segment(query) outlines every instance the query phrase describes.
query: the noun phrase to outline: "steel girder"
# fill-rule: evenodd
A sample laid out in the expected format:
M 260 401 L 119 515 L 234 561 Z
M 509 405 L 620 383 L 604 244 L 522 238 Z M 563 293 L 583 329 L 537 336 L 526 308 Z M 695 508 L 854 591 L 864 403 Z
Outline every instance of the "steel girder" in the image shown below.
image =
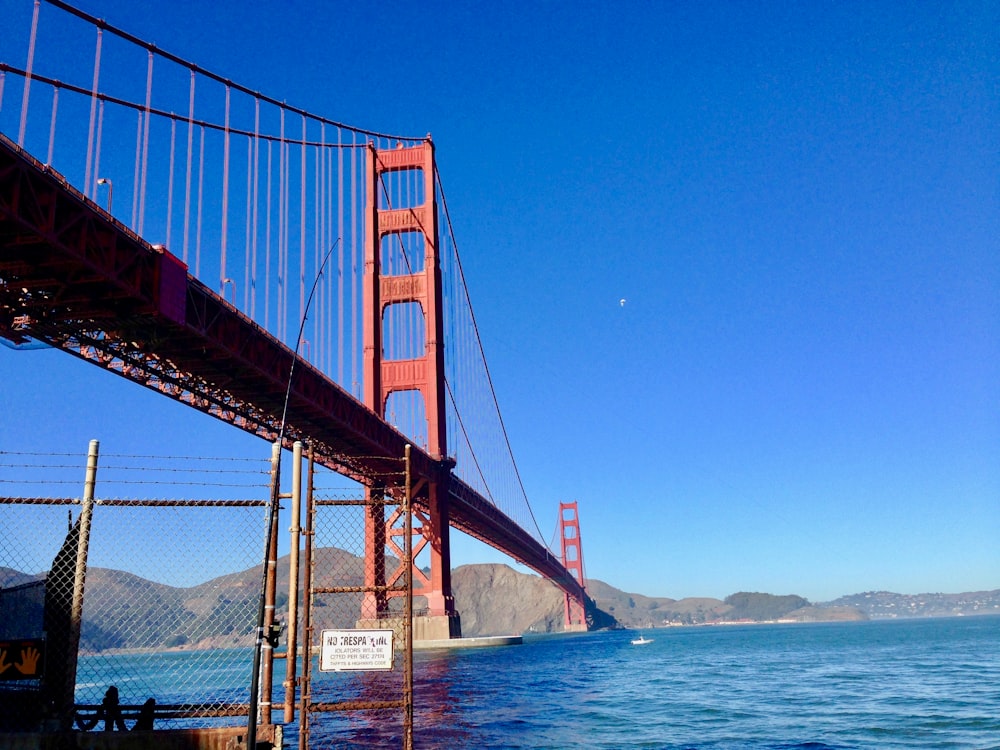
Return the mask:
M 182 264 L 166 250 L 152 246 L 85 197 L 58 174 L 0 135 L 0 335 L 18 344 L 35 338 L 271 441 L 277 438 L 294 352 L 185 271 Z M 317 461 L 333 470 L 367 483 L 397 474 L 407 439 L 306 361 L 296 361 L 287 414 L 285 444 L 300 440 L 313 446 Z M 582 588 L 547 549 L 473 489 L 453 475 L 448 482 L 452 525 L 536 570 L 572 596 L 584 596 Z M 410 449 L 413 475 L 432 479 L 450 471 L 451 461 L 436 461 L 417 447 Z M 426 499 L 418 496 L 414 505 L 426 511 Z

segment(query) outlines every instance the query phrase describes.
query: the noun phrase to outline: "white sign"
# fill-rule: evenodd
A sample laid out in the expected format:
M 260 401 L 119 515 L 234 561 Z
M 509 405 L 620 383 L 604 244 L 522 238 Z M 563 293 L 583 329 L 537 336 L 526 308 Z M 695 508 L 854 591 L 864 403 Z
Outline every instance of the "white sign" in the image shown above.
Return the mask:
M 393 661 L 393 630 L 323 630 L 321 636 L 320 671 L 362 671 L 391 670 Z

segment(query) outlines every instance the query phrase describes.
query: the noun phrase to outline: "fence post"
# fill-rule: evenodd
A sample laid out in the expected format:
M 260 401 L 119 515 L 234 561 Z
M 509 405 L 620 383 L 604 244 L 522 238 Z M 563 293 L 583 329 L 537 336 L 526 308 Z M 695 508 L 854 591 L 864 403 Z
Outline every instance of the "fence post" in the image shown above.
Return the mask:
M 272 703 L 274 652 L 276 640 L 273 628 L 275 621 L 275 609 L 278 527 L 281 494 L 280 489 L 280 443 L 274 443 L 277 447 L 277 457 L 273 464 L 272 489 L 272 505 L 270 509 L 270 529 L 268 535 L 269 543 L 266 554 L 264 597 L 263 648 L 260 692 L 261 696 L 260 707 L 260 724 L 271 726 L 272 722 Z
M 310 447 L 308 455 L 308 468 L 306 497 L 304 558 L 303 562 L 304 576 L 303 611 L 302 615 L 303 635 L 302 662 L 302 683 L 300 692 L 299 715 L 299 741 L 298 750 L 308 750 L 311 692 L 313 630 L 311 616 L 311 611 L 313 600 L 313 570 L 312 559 L 315 512 L 314 497 L 314 449 Z
M 296 441 L 293 446 L 292 499 L 292 515 L 290 531 L 291 537 L 290 550 L 287 630 L 285 695 L 284 700 L 284 723 L 291 723 L 294 719 L 294 705 L 296 674 L 299 560 L 302 475 L 302 442 Z
M 405 444 L 405 467 L 403 501 L 405 506 L 403 510 L 405 534 L 404 539 L 405 560 L 403 561 L 405 586 L 404 639 L 404 672 L 403 681 L 404 715 L 404 731 L 403 744 L 404 750 L 412 750 L 413 744 L 413 575 L 413 557 L 412 548 L 413 534 L 412 501 L 411 444 Z
M 272 553 L 276 545 L 274 533 L 277 522 L 277 511 L 280 500 L 280 461 L 282 445 L 279 439 L 272 444 L 270 490 L 266 524 L 264 556 L 260 586 L 256 637 L 250 687 L 247 740 L 248 750 L 256 750 L 257 727 L 258 721 L 269 726 L 271 722 L 271 689 L 272 665 L 270 644 L 265 635 L 270 636 L 269 629 L 273 621 L 274 591 Z M 266 657 L 262 654 L 266 647 L 268 651 Z
M 68 657 L 70 663 L 66 671 L 66 680 L 63 704 L 70 715 L 63 717 L 63 725 L 72 724 L 75 700 L 76 677 L 81 627 L 90 530 L 92 518 L 99 450 L 99 440 L 90 440 L 89 446 L 84 491 L 81 510 L 73 592 L 70 615 L 70 631 Z

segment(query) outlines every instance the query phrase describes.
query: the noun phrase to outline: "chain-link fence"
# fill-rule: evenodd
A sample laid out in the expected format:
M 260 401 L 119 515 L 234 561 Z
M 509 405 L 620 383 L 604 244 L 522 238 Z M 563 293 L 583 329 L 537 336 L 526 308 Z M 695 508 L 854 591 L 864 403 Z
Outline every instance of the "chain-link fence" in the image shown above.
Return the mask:
M 291 538 L 275 535 L 273 575 L 263 576 L 262 549 L 273 463 L 261 460 L 100 456 L 94 442 L 88 455 L 0 454 L 0 731 L 45 729 L 112 730 L 244 727 L 253 704 L 263 725 L 298 723 L 301 745 L 354 747 L 362 736 L 366 746 L 412 747 L 412 529 L 410 484 L 403 460 L 398 474 L 379 478 L 375 489 L 335 489 L 344 478 L 310 463 L 304 528 L 299 528 L 300 481 L 292 471 L 293 492 L 278 495 L 292 507 Z M 258 705 L 251 690 L 255 646 L 265 653 Z M 185 485 L 201 500 L 142 498 L 145 493 L 165 494 Z M 263 590 L 267 614 L 258 631 Z M 278 648 L 278 636 L 285 627 L 285 649 Z
M 245 723 L 260 589 L 263 521 L 270 479 L 269 460 L 168 458 L 105 455 L 98 461 L 94 443 L 89 457 L 0 453 L 0 678 L 1 728 L 50 727 L 104 728 L 221 726 Z M 205 500 L 141 499 L 141 495 L 186 485 Z M 77 497 L 38 497 L 49 492 L 69 495 L 76 484 Z M 278 617 L 287 607 L 287 595 L 277 601 Z
M 412 747 L 412 581 L 410 569 L 412 531 L 408 520 L 409 484 L 402 462 L 399 475 L 385 478 L 383 488 L 357 493 L 332 492 L 322 486 L 322 475 L 311 471 L 308 498 L 306 561 L 307 600 L 303 619 L 309 645 L 304 662 L 310 666 L 303 678 L 300 745 L 355 747 L 362 736 L 366 747 Z M 386 551 L 384 555 L 366 556 L 365 539 Z

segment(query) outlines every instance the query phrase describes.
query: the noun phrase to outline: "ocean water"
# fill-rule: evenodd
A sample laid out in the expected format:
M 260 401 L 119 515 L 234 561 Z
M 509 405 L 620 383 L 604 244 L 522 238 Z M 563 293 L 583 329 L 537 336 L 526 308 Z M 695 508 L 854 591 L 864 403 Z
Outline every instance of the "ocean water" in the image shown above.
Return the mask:
M 419 654 L 416 665 L 415 746 L 419 748 L 586 748 L 741 749 L 952 748 L 975 749 L 1000 748 L 1000 616 L 886 622 L 759 625 L 663 629 L 645 632 L 654 643 L 632 647 L 633 632 L 610 632 L 529 639 L 520 647 Z M 327 746 L 316 731 L 317 747 L 369 747 L 365 738 L 330 735 Z
M 648 630 L 652 643 L 633 647 L 631 631 L 527 637 L 521 646 L 417 652 L 415 660 L 415 747 L 424 750 L 614 749 L 619 748 L 733 750 L 824 750 L 918 748 L 960 748 L 964 750 L 1000 750 L 1000 616 L 874 622 L 721 626 Z M 401 748 L 399 711 L 386 718 L 372 712 L 313 714 L 310 748 Z M 171 688 L 168 673 L 177 674 L 177 660 L 205 659 L 203 652 L 117 657 L 129 673 L 162 702 L 182 701 L 180 685 Z M 214 671 L 198 668 L 200 689 L 213 696 L 245 701 L 245 679 L 233 680 L 247 671 L 248 651 L 215 652 Z M 325 683 L 340 692 L 353 680 L 389 679 L 399 685 L 392 673 L 359 673 Z M 297 724 L 285 728 L 285 747 L 297 748 Z M 96 674 L 94 682 L 79 686 L 78 696 L 103 687 L 105 680 Z M 324 696 L 317 681 L 314 700 L 337 699 L 335 695 Z

